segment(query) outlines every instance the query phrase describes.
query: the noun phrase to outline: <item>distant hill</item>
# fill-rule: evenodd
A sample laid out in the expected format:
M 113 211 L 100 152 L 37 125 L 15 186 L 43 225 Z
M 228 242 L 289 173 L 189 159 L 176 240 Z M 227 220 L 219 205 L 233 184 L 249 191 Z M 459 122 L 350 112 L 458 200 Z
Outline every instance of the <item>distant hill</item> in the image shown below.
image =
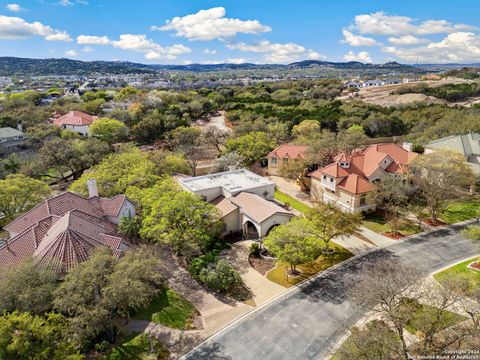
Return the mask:
M 206 64 L 172 65 L 143 64 L 131 62 L 103 61 L 83 61 L 67 59 L 38 59 L 7 57 L 0 57 L 0 76 L 35 76 L 58 75 L 88 75 L 94 73 L 127 74 L 138 73 L 154 73 L 160 71 L 183 71 L 200 72 L 234 70 L 291 70 L 314 69 L 332 69 L 362 71 L 363 70 L 368 71 L 375 70 L 384 72 L 386 71 L 402 73 L 413 72 L 421 72 L 420 67 L 415 67 L 408 65 L 403 65 L 395 62 L 391 62 L 384 64 L 366 64 L 359 62 L 332 62 L 312 60 L 306 60 L 285 65 L 279 64 L 254 64 L 250 63 L 236 64 Z

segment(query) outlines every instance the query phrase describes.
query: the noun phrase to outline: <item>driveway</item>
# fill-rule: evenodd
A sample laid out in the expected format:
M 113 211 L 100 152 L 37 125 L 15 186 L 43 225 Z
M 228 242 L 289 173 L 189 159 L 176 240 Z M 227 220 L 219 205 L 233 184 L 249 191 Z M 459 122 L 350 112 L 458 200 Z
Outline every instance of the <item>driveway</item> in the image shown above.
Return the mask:
M 250 245 L 255 241 L 247 240 L 233 244 L 231 249 L 227 250 L 222 255 L 239 273 L 246 286 L 251 290 L 256 306 L 260 305 L 268 301 L 286 291 L 286 288 L 271 281 L 250 266 L 248 259 Z
M 183 360 L 213 359 L 252 360 L 256 359 L 269 360 L 325 359 L 330 351 L 351 326 L 365 315 L 352 305 L 343 282 L 347 275 L 360 273 L 362 265 L 375 263 L 378 259 L 395 258 L 405 263 L 417 266 L 426 275 L 465 258 L 473 256 L 480 252 L 480 245 L 464 237 L 460 231 L 464 226 L 455 226 L 411 238 L 380 249 L 374 249 L 363 255 L 355 257 L 324 273 L 301 286 L 288 291 L 275 300 L 251 312 L 225 328 L 184 356 Z

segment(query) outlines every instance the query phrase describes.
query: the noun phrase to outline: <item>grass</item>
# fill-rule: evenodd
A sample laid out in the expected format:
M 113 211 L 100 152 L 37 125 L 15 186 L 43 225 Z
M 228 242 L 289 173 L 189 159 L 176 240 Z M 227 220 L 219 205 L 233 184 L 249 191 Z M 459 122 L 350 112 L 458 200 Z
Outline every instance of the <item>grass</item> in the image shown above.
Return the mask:
M 275 192 L 274 196 L 277 201 L 290 205 L 291 207 L 304 214 L 310 210 L 312 208 L 307 205 L 291 196 L 282 192 L 278 190 L 275 190 Z
M 463 221 L 475 218 L 480 216 L 480 199 L 474 199 L 469 201 L 455 202 L 449 205 L 445 211 L 440 215 L 440 219 L 448 224 L 452 224 Z
M 164 345 L 154 338 L 149 339 L 147 335 L 143 333 L 134 333 L 120 341 L 120 344 L 111 350 L 105 357 L 106 360 L 164 360 L 169 359 L 169 351 L 164 346 Z
M 148 307 L 134 315 L 132 319 L 150 321 L 169 327 L 177 329 L 187 329 L 191 328 L 191 320 L 199 314 L 197 309 L 193 305 L 171 289 L 166 289 L 155 299 L 151 303 Z
M 377 212 L 373 212 L 365 215 L 364 219 L 362 221 L 362 225 L 371 230 L 378 233 L 389 233 L 393 232 L 391 227 L 383 216 Z M 399 228 L 399 232 L 404 235 L 407 236 L 415 234 L 421 231 L 421 230 L 416 224 L 409 220 L 404 220 Z
M 453 266 L 445 270 L 434 275 L 434 278 L 438 281 L 448 277 L 453 276 L 463 277 L 468 280 L 470 284 L 470 288 L 472 291 L 480 288 L 480 271 L 476 271 L 468 268 L 467 265 L 474 261 L 474 259 L 471 259 Z
M 421 319 L 429 318 L 435 314 L 439 309 L 435 307 L 427 304 L 421 304 L 416 300 L 412 299 L 409 301 L 412 301 L 414 306 L 414 311 L 411 319 L 407 322 L 406 326 L 406 330 L 415 335 L 419 329 L 421 332 L 421 325 L 424 321 Z M 438 328 L 439 331 L 443 330 L 459 323 L 466 320 L 467 318 L 463 316 L 456 313 L 445 310 L 441 310 Z
M 353 256 L 349 251 L 336 244 L 331 244 L 331 247 L 336 249 L 336 251 L 333 255 L 327 256 L 321 255 L 317 260 L 296 266 L 302 273 L 300 276 L 293 278 L 288 278 L 286 274 L 286 269 L 290 267 L 287 263 L 278 262 L 274 268 L 267 273 L 266 276 L 269 280 L 287 288 L 293 286 L 298 283 L 313 276 L 318 273 Z

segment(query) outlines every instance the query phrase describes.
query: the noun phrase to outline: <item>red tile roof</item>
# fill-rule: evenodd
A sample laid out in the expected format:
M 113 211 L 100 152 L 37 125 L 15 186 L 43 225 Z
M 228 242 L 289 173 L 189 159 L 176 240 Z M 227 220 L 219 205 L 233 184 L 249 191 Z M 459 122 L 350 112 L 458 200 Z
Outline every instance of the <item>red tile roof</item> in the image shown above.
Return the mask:
M 78 111 L 71 111 L 66 114 L 62 116 L 54 118 L 53 124 L 59 127 L 66 125 L 74 125 L 76 126 L 89 125 L 99 117 L 94 116 Z
M 296 159 L 301 159 L 305 158 L 306 150 L 307 152 L 308 147 L 303 145 L 283 144 L 278 147 L 272 151 L 267 155 L 268 158 L 273 157 L 283 158 Z
M 97 197 L 85 198 L 70 192 L 66 192 L 46 200 L 5 227 L 11 237 L 6 244 L 0 246 L 0 269 L 14 265 L 30 257 L 40 264 L 53 264 L 56 271 L 64 271 L 69 269 L 79 262 L 86 260 L 93 249 L 99 246 L 108 246 L 115 255 L 119 255 L 123 247 L 128 241 L 117 233 L 117 226 L 106 219 L 110 216 L 117 216 L 126 199 L 122 194 L 110 199 L 106 199 Z
M 340 154 L 335 157 L 335 162 L 311 173 L 310 177 L 321 179 L 323 174 L 338 178 L 343 178 L 337 186 L 351 193 L 358 194 L 366 192 L 374 187 L 369 183 L 368 178 L 378 170 L 382 172 L 400 174 L 405 173 L 407 166 L 418 154 L 408 151 L 393 143 L 387 143 L 385 144 L 378 144 L 372 145 L 364 149 L 359 149 L 350 154 Z M 343 168 L 337 163 L 349 161 L 350 163 L 348 168 Z M 383 161 L 391 162 L 385 168 L 381 166 Z
M 360 194 L 365 193 L 373 189 L 374 185 L 367 180 L 360 176 L 355 174 L 351 174 L 342 180 L 337 186 L 338 187 L 343 189 L 353 194 Z

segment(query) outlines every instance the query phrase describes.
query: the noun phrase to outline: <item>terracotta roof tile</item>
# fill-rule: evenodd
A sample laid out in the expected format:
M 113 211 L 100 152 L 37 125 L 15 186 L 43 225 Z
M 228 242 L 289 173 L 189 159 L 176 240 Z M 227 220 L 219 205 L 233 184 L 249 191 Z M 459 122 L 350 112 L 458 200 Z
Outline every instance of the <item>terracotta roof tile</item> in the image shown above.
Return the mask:
M 66 125 L 71 125 L 80 126 L 89 125 L 99 117 L 94 116 L 78 111 L 71 111 L 66 114 L 62 116 L 54 118 L 53 124 L 59 127 Z
M 351 174 L 341 181 L 337 186 L 338 187 L 343 189 L 353 194 L 360 194 L 368 192 L 374 188 L 375 186 L 362 177 L 356 174 Z
M 254 220 L 260 223 L 267 219 L 275 214 L 280 213 L 288 215 L 293 217 L 293 213 L 287 210 L 273 202 L 265 199 L 258 195 L 250 193 L 245 192 L 241 192 L 234 197 L 228 198 L 231 202 L 241 208 L 241 211 Z
M 305 158 L 305 155 L 308 148 L 307 146 L 303 145 L 283 144 L 278 147 L 272 151 L 267 155 L 267 157 L 271 157 L 275 156 L 279 158 L 287 158 L 292 159 Z

